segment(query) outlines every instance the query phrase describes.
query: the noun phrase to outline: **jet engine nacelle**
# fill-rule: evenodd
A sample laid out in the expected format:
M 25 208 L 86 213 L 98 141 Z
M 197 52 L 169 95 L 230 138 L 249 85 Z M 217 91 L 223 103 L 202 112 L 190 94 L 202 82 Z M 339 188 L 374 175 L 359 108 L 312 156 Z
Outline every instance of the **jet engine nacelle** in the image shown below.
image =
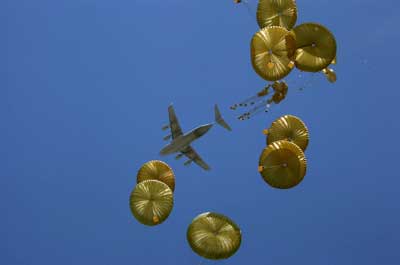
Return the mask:
M 168 135 L 164 137 L 163 140 L 165 140 L 165 141 L 170 139 L 171 137 L 171 135 Z
M 175 159 L 178 160 L 183 156 L 183 154 L 180 154 L 176 155 Z
M 169 125 L 166 125 L 162 127 L 163 132 L 164 131 L 168 129 L 169 127 Z
M 192 162 L 192 160 L 188 160 L 183 164 L 186 166 L 190 165 Z

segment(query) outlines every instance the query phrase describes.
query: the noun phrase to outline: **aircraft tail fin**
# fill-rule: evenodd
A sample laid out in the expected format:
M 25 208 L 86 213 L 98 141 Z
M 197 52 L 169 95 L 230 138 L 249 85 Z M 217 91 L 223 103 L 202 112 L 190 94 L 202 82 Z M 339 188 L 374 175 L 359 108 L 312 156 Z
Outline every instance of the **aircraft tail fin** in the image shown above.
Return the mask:
M 231 127 L 228 125 L 222 117 L 222 116 L 217 105 L 216 104 L 214 109 L 215 113 L 215 119 L 216 123 L 217 123 L 221 126 L 228 130 L 228 131 L 232 131 Z

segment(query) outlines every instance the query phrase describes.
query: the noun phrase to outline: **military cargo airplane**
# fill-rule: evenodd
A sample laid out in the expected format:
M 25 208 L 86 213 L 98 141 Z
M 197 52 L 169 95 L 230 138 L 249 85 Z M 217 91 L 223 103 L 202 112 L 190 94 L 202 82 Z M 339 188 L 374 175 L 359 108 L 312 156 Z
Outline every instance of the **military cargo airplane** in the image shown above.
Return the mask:
M 169 119 L 169 125 L 162 126 L 162 130 L 166 130 L 170 127 L 171 134 L 163 138 L 167 140 L 172 139 L 171 143 L 167 145 L 160 151 L 160 155 L 166 155 L 175 153 L 179 153 L 174 159 L 180 159 L 184 155 L 189 159 L 184 164 L 185 166 L 189 165 L 194 162 L 198 165 L 205 170 L 210 170 L 210 168 L 190 145 L 194 141 L 202 136 L 207 133 L 214 123 L 205 124 L 195 128 L 189 132 L 184 134 L 180 126 L 177 118 L 172 104 L 168 107 Z M 214 108 L 215 116 L 215 122 L 223 127 L 231 132 L 230 126 L 226 123 L 222 117 L 217 105 L 216 104 Z

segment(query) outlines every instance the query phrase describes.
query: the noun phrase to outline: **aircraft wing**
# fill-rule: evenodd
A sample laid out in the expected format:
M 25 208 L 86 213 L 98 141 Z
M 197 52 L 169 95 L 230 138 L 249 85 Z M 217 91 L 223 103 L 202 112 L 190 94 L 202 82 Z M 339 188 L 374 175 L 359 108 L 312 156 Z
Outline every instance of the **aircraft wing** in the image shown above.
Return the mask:
M 178 137 L 183 134 L 182 130 L 180 126 L 174 110 L 173 105 L 170 105 L 168 108 L 169 117 L 170 127 L 172 138 L 173 139 L 177 138 Z
M 186 148 L 181 151 L 182 153 L 198 165 L 205 170 L 210 170 L 210 168 L 202 159 L 197 153 L 191 146 L 187 146 Z

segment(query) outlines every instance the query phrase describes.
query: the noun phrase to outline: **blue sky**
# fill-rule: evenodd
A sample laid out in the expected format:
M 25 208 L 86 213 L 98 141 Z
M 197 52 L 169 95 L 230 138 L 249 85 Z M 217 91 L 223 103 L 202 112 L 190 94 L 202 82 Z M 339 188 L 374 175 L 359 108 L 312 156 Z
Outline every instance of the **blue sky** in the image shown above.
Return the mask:
M 302 93 L 294 85 L 290 87 L 287 99 L 269 113 L 244 122 L 235 119 L 239 113 L 228 110 L 230 105 L 257 92 L 265 83 L 251 68 L 249 43 L 258 26 L 245 8 L 230 1 L 136 0 L 77 0 L 61 1 L 39 0 L 2 0 L 0 4 L 0 31 L 3 37 L 0 43 L 0 175 L 0 263 L 5 265 L 86 264 L 133 264 L 137 265 L 172 264 L 255 264 L 282 265 L 296 264 L 391 265 L 400 264 L 400 214 L 399 197 L 400 175 L 397 167 L 400 146 L 396 135 L 399 131 L 398 44 L 400 40 L 398 12 L 400 5 L 396 0 L 372 1 L 298 1 L 298 23 L 319 21 L 335 34 L 338 45 L 337 83 L 333 85 L 317 74 Z M 213 120 L 213 103 L 218 103 L 225 118 L 233 127 L 232 134 L 216 126 L 193 146 L 214 169 L 207 173 L 195 166 L 185 167 L 171 157 L 163 158 L 176 172 L 175 205 L 169 219 L 158 227 L 147 227 L 140 224 L 131 215 L 128 204 L 129 195 L 136 182 L 136 172 L 145 161 L 161 158 L 157 155 L 163 144 L 161 126 L 168 121 L 167 108 L 172 101 L 184 131 Z M 284 113 L 299 116 L 309 127 L 311 138 L 307 151 L 308 169 L 304 181 L 294 189 L 282 191 L 270 188 L 257 172 L 258 157 L 266 144 L 261 131 Z M 186 230 L 193 217 L 205 211 L 215 211 L 230 216 L 242 228 L 243 240 L 240 250 L 229 260 L 216 262 L 204 260 L 192 252 L 186 241 Z M 290 84 L 308 79 L 293 72 L 287 79 Z M 253 11 L 257 3 L 252 0 Z

